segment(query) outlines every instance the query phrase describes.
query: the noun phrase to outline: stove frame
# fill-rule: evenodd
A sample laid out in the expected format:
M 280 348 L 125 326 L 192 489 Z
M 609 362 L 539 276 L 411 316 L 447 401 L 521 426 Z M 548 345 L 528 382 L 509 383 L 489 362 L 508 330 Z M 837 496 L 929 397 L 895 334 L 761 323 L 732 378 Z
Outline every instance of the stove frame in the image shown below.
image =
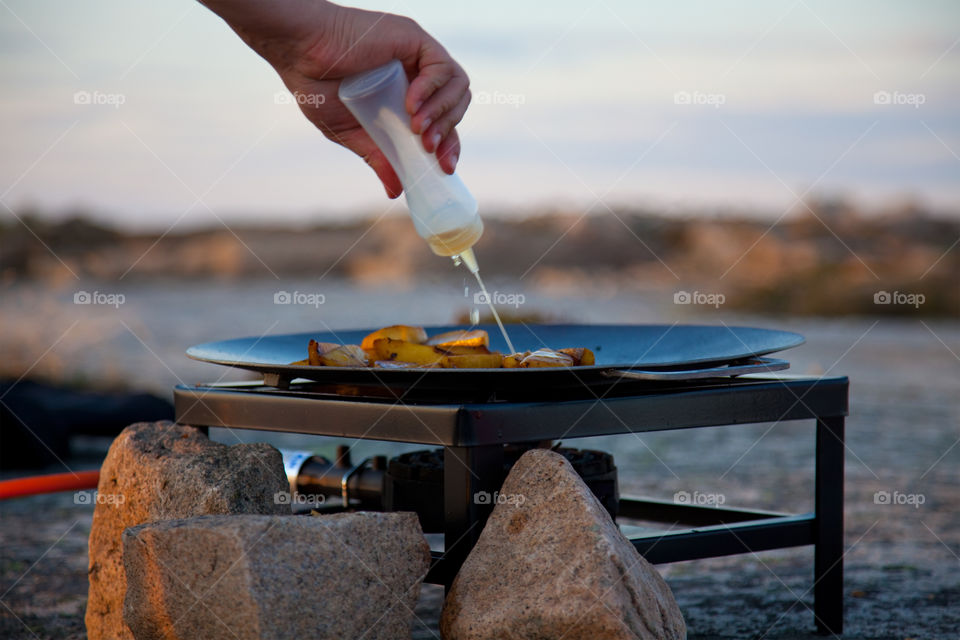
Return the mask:
M 259 383 L 229 383 L 175 387 L 174 394 L 177 422 L 204 427 L 227 427 L 424 444 L 444 447 L 445 540 L 456 541 L 446 549 L 432 552 L 433 562 L 425 582 L 449 586 L 476 542 L 493 505 L 479 504 L 472 498 L 481 491 L 492 495 L 503 484 L 503 444 L 692 428 L 724 427 L 751 423 L 808 420 L 815 421 L 815 511 L 801 514 L 683 504 L 649 498 L 621 497 L 619 517 L 686 527 L 653 533 L 631 532 L 629 525 L 622 527 L 630 542 L 651 563 L 666 563 L 814 544 L 814 613 L 818 632 L 841 635 L 843 627 L 843 530 L 844 432 L 849 383 L 847 378 L 760 374 L 734 378 L 656 383 L 616 382 L 616 392 L 601 396 L 598 389 L 564 390 L 556 396 L 530 401 L 464 402 L 408 400 L 402 395 L 390 399 L 343 395 L 343 388 L 318 392 L 315 385 L 293 383 L 285 389 Z

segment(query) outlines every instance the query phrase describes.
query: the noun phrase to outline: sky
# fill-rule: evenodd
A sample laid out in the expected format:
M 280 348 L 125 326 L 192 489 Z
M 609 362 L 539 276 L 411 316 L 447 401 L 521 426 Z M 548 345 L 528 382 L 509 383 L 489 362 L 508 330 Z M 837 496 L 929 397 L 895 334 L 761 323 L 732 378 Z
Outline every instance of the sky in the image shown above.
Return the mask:
M 577 2 L 364 1 L 355 6 L 409 15 L 439 39 L 469 73 L 474 100 L 459 129 L 463 145 L 458 173 L 479 200 L 482 212 L 520 216 L 547 208 L 602 213 L 606 207 L 641 207 L 668 212 L 735 211 L 776 218 L 810 197 L 843 197 L 870 207 L 891 207 L 907 202 L 960 216 L 960 2 L 887 2 L 791 0 L 764 2 L 647 2 L 604 0 Z M 327 141 L 288 101 L 276 99 L 285 90 L 276 73 L 211 12 L 193 0 L 0 1 L 0 217 L 33 207 L 60 216 L 80 209 L 128 227 L 168 229 L 231 222 L 319 221 L 404 208 L 388 201 L 372 172 L 352 153 Z

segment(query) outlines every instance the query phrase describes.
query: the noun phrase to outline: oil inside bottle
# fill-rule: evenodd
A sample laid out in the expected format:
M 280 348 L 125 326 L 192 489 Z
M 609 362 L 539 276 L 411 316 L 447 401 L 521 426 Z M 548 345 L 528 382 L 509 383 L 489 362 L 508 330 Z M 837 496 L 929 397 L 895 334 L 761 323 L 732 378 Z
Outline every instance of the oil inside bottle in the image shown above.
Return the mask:
M 467 227 L 455 229 L 432 235 L 426 240 L 432 251 L 438 255 L 456 257 L 467 252 L 479 239 L 483 232 L 482 222 L 477 218 L 476 223 Z

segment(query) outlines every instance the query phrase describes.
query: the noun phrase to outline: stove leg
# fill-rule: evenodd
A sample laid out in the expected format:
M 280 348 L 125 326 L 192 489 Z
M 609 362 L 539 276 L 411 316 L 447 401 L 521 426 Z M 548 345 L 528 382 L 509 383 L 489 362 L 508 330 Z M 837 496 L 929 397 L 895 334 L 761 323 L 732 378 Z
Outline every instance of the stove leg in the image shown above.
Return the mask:
M 816 531 L 814 590 L 814 610 L 818 632 L 824 634 L 841 634 L 843 629 L 843 514 L 844 492 L 844 417 L 831 417 L 817 419 L 815 489 Z
M 477 447 L 446 447 L 444 453 L 444 477 L 445 541 L 443 581 L 447 593 L 458 571 L 474 546 L 493 507 L 493 496 L 500 488 L 504 478 L 502 445 Z

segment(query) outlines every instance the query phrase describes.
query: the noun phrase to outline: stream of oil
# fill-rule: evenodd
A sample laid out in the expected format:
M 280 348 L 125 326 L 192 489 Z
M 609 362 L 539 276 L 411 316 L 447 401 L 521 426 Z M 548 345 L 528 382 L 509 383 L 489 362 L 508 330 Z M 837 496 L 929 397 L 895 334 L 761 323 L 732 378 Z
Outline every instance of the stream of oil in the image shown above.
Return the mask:
M 501 319 L 480 275 L 478 265 L 475 256 L 471 255 L 468 260 L 477 268 L 473 272 L 481 291 L 483 298 L 487 303 L 511 354 L 516 353 L 516 351 Z M 460 254 L 453 257 L 455 264 L 460 265 L 463 260 Z
M 486 301 L 498 326 L 511 354 L 516 353 L 516 351 L 508 335 L 504 325 L 496 309 L 492 299 L 487 291 L 478 271 L 474 274 L 476 278 L 484 298 Z

